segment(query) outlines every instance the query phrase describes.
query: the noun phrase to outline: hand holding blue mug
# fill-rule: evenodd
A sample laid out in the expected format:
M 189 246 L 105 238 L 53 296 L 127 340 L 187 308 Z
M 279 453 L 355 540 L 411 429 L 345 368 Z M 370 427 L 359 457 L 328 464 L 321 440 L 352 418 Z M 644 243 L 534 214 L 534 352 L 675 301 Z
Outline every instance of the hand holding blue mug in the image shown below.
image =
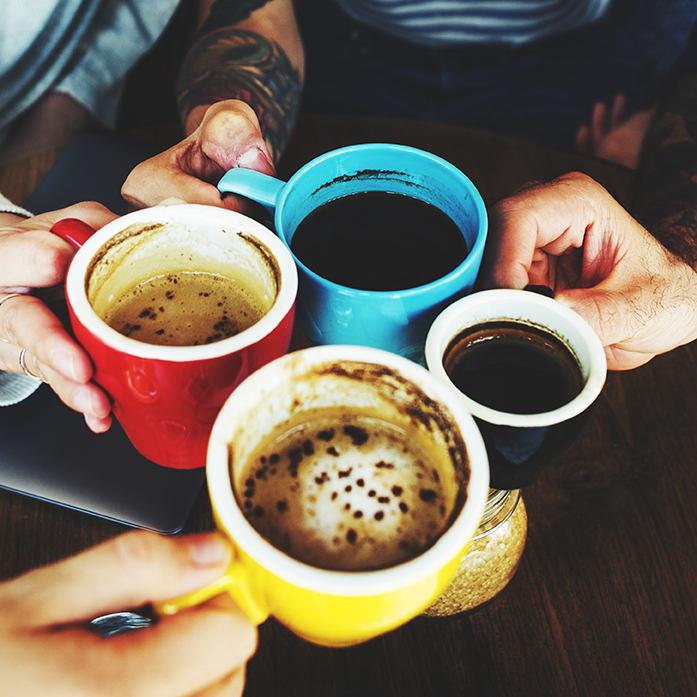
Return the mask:
M 471 181 L 454 166 L 433 154 L 403 146 L 377 143 L 352 146 L 329 152 L 309 162 L 286 182 L 247 169 L 234 169 L 226 173 L 217 186 L 223 192 L 233 192 L 254 199 L 273 213 L 276 232 L 292 252 L 299 270 L 298 322 L 312 343 L 320 344 L 359 344 L 385 349 L 420 361 L 428 328 L 443 307 L 472 290 L 481 261 L 488 229 L 485 205 Z M 330 220 L 324 224 L 315 222 L 325 216 Z M 310 234 L 310 220 L 315 227 Z

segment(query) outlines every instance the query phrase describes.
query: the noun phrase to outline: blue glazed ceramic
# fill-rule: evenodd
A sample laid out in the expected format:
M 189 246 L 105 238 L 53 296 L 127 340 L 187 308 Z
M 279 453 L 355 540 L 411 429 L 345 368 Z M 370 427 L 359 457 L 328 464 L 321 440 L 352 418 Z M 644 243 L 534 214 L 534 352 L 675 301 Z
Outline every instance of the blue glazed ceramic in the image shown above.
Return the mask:
M 484 203 L 479 193 L 467 176 L 445 160 L 425 151 L 393 144 L 372 143 L 347 147 L 326 153 L 305 165 L 286 182 L 251 170 L 236 168 L 227 172 L 217 186 L 221 192 L 243 195 L 264 205 L 273 216 L 276 232 L 289 249 L 295 231 L 302 220 L 318 207 L 339 197 L 369 191 L 388 191 L 418 198 L 441 209 L 455 221 L 465 238 L 469 252 L 465 260 L 449 274 L 427 285 L 398 291 L 370 291 L 354 289 L 331 282 L 314 273 L 293 255 L 299 270 L 299 290 L 296 316 L 306 335 L 314 344 L 352 344 L 382 348 L 423 363 L 423 349 L 429 327 L 441 310 L 456 299 L 471 292 L 481 263 L 487 232 L 487 217 Z

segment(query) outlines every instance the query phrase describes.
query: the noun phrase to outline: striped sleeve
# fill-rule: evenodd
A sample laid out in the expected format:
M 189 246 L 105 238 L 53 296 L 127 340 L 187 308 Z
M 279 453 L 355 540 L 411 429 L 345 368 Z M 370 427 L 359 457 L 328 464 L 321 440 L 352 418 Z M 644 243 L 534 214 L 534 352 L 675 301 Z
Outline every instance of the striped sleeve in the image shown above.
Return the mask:
M 608 10 L 612 0 L 335 0 L 345 12 L 358 21 L 416 43 L 433 46 L 493 43 L 519 45 L 585 26 L 603 17 Z

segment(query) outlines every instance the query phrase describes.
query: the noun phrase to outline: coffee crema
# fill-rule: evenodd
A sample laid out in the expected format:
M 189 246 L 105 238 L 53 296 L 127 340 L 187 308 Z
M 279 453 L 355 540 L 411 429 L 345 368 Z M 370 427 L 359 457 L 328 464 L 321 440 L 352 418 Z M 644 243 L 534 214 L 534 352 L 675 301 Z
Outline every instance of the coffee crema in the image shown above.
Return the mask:
M 583 389 L 584 379 L 576 357 L 561 339 L 540 327 L 510 320 L 486 322 L 464 330 L 452 340 L 444 355 L 444 368 L 454 385 L 467 396 L 478 403 L 501 412 L 520 414 L 534 414 L 552 411 L 574 399 Z
M 371 191 L 343 196 L 328 202 L 310 213 L 297 227 L 290 242 L 291 250 L 303 264 L 320 276 L 332 282 L 355 289 L 374 291 L 396 291 L 426 285 L 448 274 L 463 262 L 469 252 L 462 231 L 447 214 L 432 204 L 406 195 L 382 191 Z
M 389 567 L 412 559 L 431 547 L 450 524 L 453 492 L 449 492 L 426 444 L 393 424 L 358 413 L 328 408 L 302 417 L 298 423 L 280 427 L 259 444 L 245 469 L 237 478 L 240 490 L 235 492 L 238 503 L 251 525 L 268 541 L 282 551 L 300 561 L 319 568 L 348 571 L 369 570 Z
M 118 296 L 112 298 L 101 315 L 102 319 L 114 329 L 129 337 L 146 343 L 163 345 L 190 346 L 213 343 L 235 335 L 249 328 L 263 317 L 266 311 L 261 301 L 243 285 L 219 273 L 197 271 L 183 272 L 163 274 L 137 282 L 122 290 Z

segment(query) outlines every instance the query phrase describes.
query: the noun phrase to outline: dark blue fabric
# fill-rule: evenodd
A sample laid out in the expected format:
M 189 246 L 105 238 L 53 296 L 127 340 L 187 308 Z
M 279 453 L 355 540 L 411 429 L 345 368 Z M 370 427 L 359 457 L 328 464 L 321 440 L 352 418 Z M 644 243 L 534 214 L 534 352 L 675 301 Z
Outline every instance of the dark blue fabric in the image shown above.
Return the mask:
M 389 116 L 440 121 L 504 132 L 564 147 L 573 147 L 578 126 L 589 121 L 595 102 L 611 103 L 617 93 L 626 95 L 630 112 L 648 107 L 678 72 L 696 68 L 693 28 L 697 22 L 697 0 L 617 0 L 606 18 L 591 26 L 546 41 L 517 48 L 496 45 L 438 49 L 415 46 L 353 21 L 328 0 L 306 0 L 299 4 L 298 17 L 306 49 L 306 80 L 303 109 L 313 112 Z

